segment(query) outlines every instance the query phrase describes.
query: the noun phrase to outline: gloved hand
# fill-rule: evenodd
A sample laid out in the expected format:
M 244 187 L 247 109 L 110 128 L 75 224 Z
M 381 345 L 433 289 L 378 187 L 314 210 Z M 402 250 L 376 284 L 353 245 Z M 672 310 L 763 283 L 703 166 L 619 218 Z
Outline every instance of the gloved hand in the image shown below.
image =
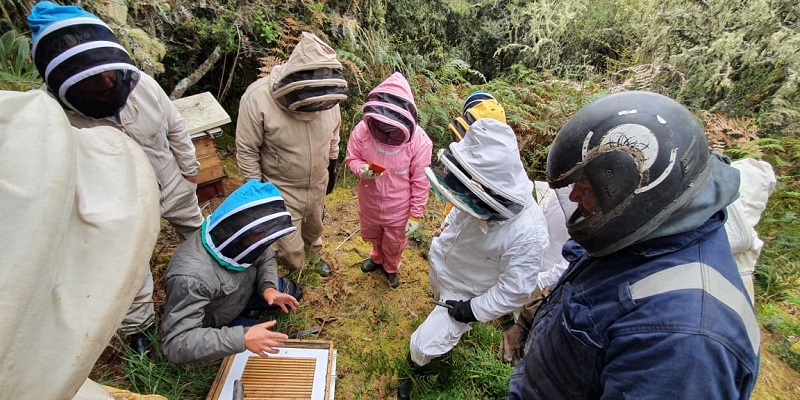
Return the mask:
M 417 217 L 411 216 L 410 216 L 405 227 L 405 237 L 409 237 L 419 228 L 421 219 Z
M 326 195 L 331 193 L 333 190 L 335 185 L 337 174 L 336 170 L 338 161 L 337 159 L 330 159 L 328 167 L 328 175 L 329 179 L 328 184 L 326 190 Z
M 457 321 L 464 323 L 468 323 L 472 322 L 477 321 L 472 311 L 471 306 L 471 299 L 464 301 L 448 300 L 444 302 L 454 307 L 448 309 L 448 312 L 451 317 Z
M 364 164 L 359 168 L 359 172 L 362 178 L 367 179 L 376 179 L 382 175 L 376 173 L 371 170 L 370 169 L 368 164 Z

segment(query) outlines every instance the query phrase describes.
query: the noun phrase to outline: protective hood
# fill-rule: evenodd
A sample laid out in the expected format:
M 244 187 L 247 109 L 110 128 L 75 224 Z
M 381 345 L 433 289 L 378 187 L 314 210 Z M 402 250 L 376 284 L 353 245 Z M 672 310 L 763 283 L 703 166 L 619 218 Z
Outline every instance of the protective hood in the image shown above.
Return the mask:
M 699 194 L 683 207 L 679 209 L 648 235 L 637 241 L 636 243 L 656 238 L 667 236 L 696 229 L 702 225 L 714 214 L 724 209 L 737 198 L 739 192 L 740 174 L 737 169 L 729 165 L 729 161 L 714 153 L 710 160 L 711 173 L 708 182 L 703 185 Z
M 202 242 L 207 251 L 225 268 L 235 271 L 241 271 L 250 266 L 276 240 L 296 230 L 291 223 L 291 216 L 286 210 L 283 198 L 277 188 L 271 183 L 262 183 L 256 180 L 250 180 L 228 196 L 204 222 L 201 229 Z
M 94 118 L 104 118 L 114 115 L 124 106 L 130 93 L 139 81 L 141 73 L 134 65 L 130 55 L 121 45 L 110 27 L 94 15 L 77 6 L 61 6 L 48 1 L 36 3 L 27 19 L 33 37 L 32 56 L 37 69 L 44 80 L 48 89 L 64 106 L 83 115 Z M 97 88 L 98 93 L 83 92 L 75 85 L 87 79 L 108 71 L 115 71 L 114 86 Z
M 331 108 L 346 99 L 348 91 L 347 83 L 343 76 L 341 63 L 337 60 L 335 50 L 312 33 L 303 32 L 302 37 L 285 64 L 273 69 L 274 77 L 271 89 L 273 97 L 280 106 L 288 111 L 311 112 L 326 110 Z
M 479 219 L 504 220 L 514 216 L 534 201 L 532 196 L 533 184 L 528 178 L 519 156 L 519 150 L 514 132 L 508 125 L 493 119 L 482 119 L 472 124 L 462 141 L 451 143 L 448 150 L 440 150 L 437 162 L 426 168 L 426 175 L 436 191 L 455 206 Z
M 363 120 L 367 126 L 372 137 L 382 144 L 397 145 L 409 142 L 416 128 L 418 119 L 417 109 L 409 83 L 401 73 L 395 72 L 370 92 L 363 107 Z

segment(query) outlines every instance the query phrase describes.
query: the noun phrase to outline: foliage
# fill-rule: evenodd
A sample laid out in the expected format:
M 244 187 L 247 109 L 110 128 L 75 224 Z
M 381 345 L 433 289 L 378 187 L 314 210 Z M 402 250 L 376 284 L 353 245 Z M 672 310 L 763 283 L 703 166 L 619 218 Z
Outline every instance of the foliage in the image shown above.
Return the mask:
M 755 273 L 760 317 L 779 339 L 767 347 L 795 366 L 792 336 L 797 337 L 795 317 L 774 311 L 795 299 L 800 263 L 800 230 L 795 209 L 800 209 L 800 94 L 800 40 L 797 24 L 800 14 L 795 0 L 708 1 L 604 0 L 406 0 L 395 2 L 371 0 L 228 1 L 128 0 L 129 23 L 167 43 L 166 72 L 157 77 L 166 89 L 196 69 L 216 46 L 221 48 L 224 58 L 186 94 L 208 90 L 220 94 L 226 81 L 231 83 L 230 98 L 222 103 L 235 122 L 239 98 L 249 84 L 289 56 L 303 30 L 317 33 L 336 49 L 350 87 L 350 97 L 343 103 L 340 150 L 343 157 L 350 131 L 360 119 L 364 95 L 396 70 L 408 77 L 419 111 L 419 123 L 433 140 L 435 149 L 446 146 L 451 138 L 445 126 L 458 114 L 464 98 L 474 90 L 486 90 L 499 98 L 518 137 L 521 158 L 531 179 L 542 179 L 549 144 L 564 122 L 582 106 L 604 94 L 630 89 L 649 90 L 670 95 L 690 107 L 703 120 L 713 148 L 733 158 L 760 157 L 773 164 L 780 181 L 757 230 L 766 243 Z M 496 328 L 479 324 L 446 360 L 453 370 L 430 375 L 418 386 L 434 388 L 436 398 L 500 398 L 506 388 L 495 377 L 508 375 L 507 367 L 494 364 L 496 356 L 489 351 L 498 343 Z M 27 51 L 29 43 L 15 31 L 25 33 L 25 17 L 33 2 L 28 0 L 0 1 L 3 34 L 0 45 L 0 89 L 22 90 L 41 85 Z M 144 392 L 157 391 L 173 398 L 203 397 L 199 390 L 185 385 L 187 381 L 207 385 L 208 371 L 171 366 L 153 353 L 151 362 L 128 355 L 125 367 L 131 383 Z M 354 360 L 389 386 L 400 356 L 380 346 L 370 358 Z M 380 303 L 375 322 L 382 327 L 403 323 L 392 306 Z M 321 284 L 316 276 L 295 276 L 312 288 Z M 413 238 L 423 250 L 429 244 L 420 230 Z M 96 1 L 82 1 L 83 7 L 96 11 Z M 301 326 L 303 321 L 284 320 L 285 327 Z M 376 341 L 387 347 L 397 344 L 382 337 Z M 233 149 L 233 132 L 227 133 L 227 148 Z
M 761 301 L 769 302 L 782 300 L 797 286 L 800 269 L 800 227 L 797 223 L 798 216 L 795 210 L 800 209 L 800 191 L 795 187 L 793 191 L 787 189 L 782 183 L 772 195 L 759 225 L 759 233 L 767 243 L 762 252 L 755 274 L 755 280 L 758 296 Z
M 219 362 L 211 362 L 181 366 L 168 362 L 161 351 L 161 345 L 155 332 L 148 333 L 152 349 L 143 355 L 132 350 L 125 339 L 117 337 L 115 341 L 119 345 L 122 356 L 122 366 L 125 377 L 124 381 L 108 375 L 94 377 L 99 383 L 137 393 L 150 394 L 159 394 L 171 399 L 204 398 L 208 392 L 209 383 L 212 382 L 219 368 Z
M 508 389 L 508 378 L 511 374 L 512 367 L 499 361 L 496 351 L 502 337 L 502 330 L 498 327 L 487 324 L 472 324 L 472 330 L 462 336 L 458 346 L 440 359 L 435 360 L 422 369 L 419 373 L 411 376 L 414 383 L 414 398 L 429 399 L 502 399 L 507 397 Z M 399 374 L 409 375 L 407 369 Z
M 776 341 L 768 344 L 767 349 L 776 354 L 784 361 L 792 367 L 796 369 L 800 370 L 800 322 L 794 317 L 781 308 L 771 303 L 758 307 L 758 314 L 765 328 L 771 332 L 776 333 L 780 339 Z M 794 297 L 789 299 L 794 307 L 798 306 L 798 298 Z
M 30 51 L 30 39 L 21 35 L 13 30 L 9 30 L 0 36 L 0 90 L 13 90 L 22 91 L 39 87 L 42 83 L 37 70 L 31 58 Z

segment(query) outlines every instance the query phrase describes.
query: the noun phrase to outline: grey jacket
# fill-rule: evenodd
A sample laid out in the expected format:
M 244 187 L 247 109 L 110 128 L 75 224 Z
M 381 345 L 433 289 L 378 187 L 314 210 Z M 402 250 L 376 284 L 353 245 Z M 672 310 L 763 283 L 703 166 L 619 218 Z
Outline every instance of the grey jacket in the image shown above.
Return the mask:
M 178 364 L 219 359 L 245 350 L 244 328 L 240 326 L 227 327 L 244 309 L 256 286 L 259 294 L 268 288 L 277 288 L 277 267 L 272 250 L 267 250 L 248 268 L 240 272 L 225 269 L 210 255 L 201 242 L 200 230 L 178 247 L 169 264 L 166 276 L 166 302 L 160 328 L 162 350 L 169 361 Z

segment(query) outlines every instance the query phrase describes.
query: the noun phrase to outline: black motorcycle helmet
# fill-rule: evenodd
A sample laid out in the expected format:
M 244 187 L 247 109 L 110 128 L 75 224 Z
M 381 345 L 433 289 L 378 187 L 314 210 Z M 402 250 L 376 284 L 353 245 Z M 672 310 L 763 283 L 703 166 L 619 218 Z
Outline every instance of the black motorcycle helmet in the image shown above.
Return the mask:
M 581 109 L 562 127 L 552 145 L 547 162 L 547 180 L 552 188 L 557 189 L 584 180 L 589 183 L 597 199 L 597 207 L 591 215 L 584 215 L 576 210 L 567 221 L 568 230 L 572 238 L 581 245 L 593 256 L 605 256 L 626 247 L 642 238 L 659 226 L 672 214 L 695 198 L 709 178 L 711 169 L 709 150 L 704 132 L 696 117 L 676 101 L 656 93 L 639 91 L 630 91 L 610 95 L 593 102 Z

